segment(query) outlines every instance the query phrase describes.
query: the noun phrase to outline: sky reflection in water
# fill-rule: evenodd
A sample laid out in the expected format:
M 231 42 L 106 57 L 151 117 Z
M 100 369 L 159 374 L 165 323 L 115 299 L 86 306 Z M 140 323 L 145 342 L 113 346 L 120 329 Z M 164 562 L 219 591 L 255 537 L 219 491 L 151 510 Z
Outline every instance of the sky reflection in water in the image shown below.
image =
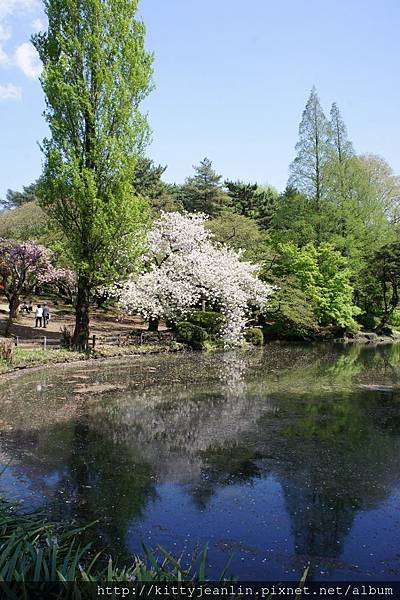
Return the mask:
M 400 345 L 375 347 L 295 346 L 276 344 L 263 350 L 213 355 L 193 354 L 145 357 L 116 362 L 96 363 L 30 372 L 2 384 L 0 402 L 0 459 L 7 468 L 0 478 L 0 487 L 8 498 L 23 498 L 26 509 L 46 504 L 53 516 L 73 519 L 80 523 L 101 519 L 91 531 L 91 538 L 111 545 L 120 556 L 139 552 L 142 540 L 154 548 L 158 544 L 189 558 L 196 546 L 209 542 L 209 576 L 217 576 L 232 555 L 230 571 L 245 579 L 297 579 L 310 560 L 312 578 L 354 580 L 366 578 L 385 580 L 400 579 L 400 500 Z

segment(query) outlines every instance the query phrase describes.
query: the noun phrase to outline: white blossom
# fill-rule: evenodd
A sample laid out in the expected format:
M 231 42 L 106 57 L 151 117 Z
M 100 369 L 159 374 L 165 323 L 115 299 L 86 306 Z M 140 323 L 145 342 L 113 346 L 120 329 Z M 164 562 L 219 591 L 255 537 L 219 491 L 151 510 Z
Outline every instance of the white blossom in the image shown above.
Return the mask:
M 139 312 L 145 319 L 154 318 L 176 320 L 182 318 L 205 301 L 207 305 L 221 311 L 226 318 L 220 335 L 228 342 L 234 342 L 240 339 L 249 313 L 253 309 L 264 310 L 274 287 L 265 284 L 257 278 L 258 266 L 241 260 L 242 253 L 216 242 L 205 227 L 206 215 L 182 213 L 162 213 L 162 215 L 154 224 L 147 237 L 147 253 L 145 257 L 146 270 L 139 276 L 132 276 L 122 290 L 120 301 L 123 307 L 130 312 Z

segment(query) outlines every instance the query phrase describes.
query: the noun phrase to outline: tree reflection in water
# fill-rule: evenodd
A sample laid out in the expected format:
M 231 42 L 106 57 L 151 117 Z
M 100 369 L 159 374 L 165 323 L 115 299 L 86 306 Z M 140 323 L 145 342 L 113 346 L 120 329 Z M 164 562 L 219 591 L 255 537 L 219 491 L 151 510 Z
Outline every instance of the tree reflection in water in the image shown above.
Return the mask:
M 70 367 L 54 372 L 40 371 L 9 381 L 1 404 L 3 429 L 1 443 L 4 464 L 11 459 L 11 476 L 0 482 L 10 496 L 13 482 L 29 507 L 32 489 L 46 500 L 54 515 L 85 522 L 100 519 L 95 533 L 118 552 L 124 551 L 131 528 L 144 520 L 152 503 L 163 502 L 158 493 L 164 483 L 181 487 L 200 512 L 212 511 L 212 498 L 230 486 L 238 490 L 271 477 L 280 483 L 294 538 L 288 544 L 303 563 L 310 559 L 336 568 L 356 515 L 380 506 L 391 493 L 400 478 L 398 462 L 400 422 L 399 386 L 400 378 L 400 346 L 363 347 L 297 346 L 276 345 L 261 351 L 228 354 L 168 356 L 105 364 L 100 368 Z M 97 394 L 90 386 L 106 384 Z M 176 518 L 179 523 L 180 507 L 176 506 Z

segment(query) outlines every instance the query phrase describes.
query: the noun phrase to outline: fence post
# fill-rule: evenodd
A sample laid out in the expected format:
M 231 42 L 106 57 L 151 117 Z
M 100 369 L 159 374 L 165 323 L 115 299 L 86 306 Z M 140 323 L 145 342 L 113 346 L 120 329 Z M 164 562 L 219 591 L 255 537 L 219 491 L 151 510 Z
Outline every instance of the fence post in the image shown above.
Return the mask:
M 45 336 L 43 336 L 43 349 L 46 350 L 47 348 L 47 337 Z
M 93 335 L 92 338 L 92 346 L 93 350 L 95 348 L 96 340 L 96 335 Z
M 19 340 L 19 336 L 16 336 L 15 341 L 15 346 L 18 346 Z

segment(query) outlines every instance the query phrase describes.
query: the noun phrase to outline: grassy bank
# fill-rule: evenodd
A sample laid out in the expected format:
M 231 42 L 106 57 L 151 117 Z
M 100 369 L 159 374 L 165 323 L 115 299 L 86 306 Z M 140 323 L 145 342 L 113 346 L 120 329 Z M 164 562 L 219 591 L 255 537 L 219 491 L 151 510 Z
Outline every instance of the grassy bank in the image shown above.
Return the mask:
M 9 373 L 17 370 L 48 365 L 82 361 L 90 359 L 108 358 L 122 356 L 149 354 L 165 352 L 174 352 L 186 349 L 186 346 L 177 342 L 170 342 L 168 343 L 134 345 L 120 346 L 122 347 L 104 345 L 94 351 L 86 352 L 81 352 L 64 349 L 43 349 L 39 348 L 27 349 L 17 347 L 13 348 L 10 359 L 0 358 L 0 374 Z

